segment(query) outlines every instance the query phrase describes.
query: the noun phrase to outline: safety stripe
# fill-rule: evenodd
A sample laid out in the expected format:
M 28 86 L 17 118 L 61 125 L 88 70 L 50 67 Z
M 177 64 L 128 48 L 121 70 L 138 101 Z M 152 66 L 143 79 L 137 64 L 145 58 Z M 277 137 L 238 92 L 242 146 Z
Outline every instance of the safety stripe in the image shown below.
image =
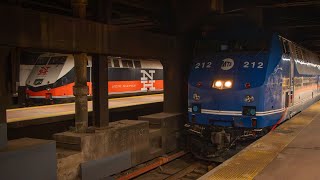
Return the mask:
M 201 113 L 207 114 L 220 115 L 227 115 L 240 116 L 242 115 L 242 111 L 221 111 L 217 110 L 201 109 Z M 280 109 L 270 110 L 268 111 L 256 112 L 256 116 L 264 116 L 269 115 L 276 114 L 284 112 L 286 108 L 282 108 Z M 305 102 L 310 100 L 313 99 L 312 97 L 307 97 L 309 98 L 305 98 L 299 101 L 295 102 L 293 106 L 296 106 L 304 103 Z M 188 108 L 188 111 L 191 112 L 192 112 L 192 108 Z M 320 94 L 316 94 L 314 97 L 314 98 L 316 97 Z
M 215 110 L 203 109 L 202 108 L 201 113 L 207 114 L 220 115 L 229 115 L 240 116 L 242 115 L 242 111 L 221 111 Z M 256 116 L 262 116 L 274 114 L 280 113 L 284 111 L 286 109 L 284 108 L 280 109 L 273 110 L 261 112 L 256 112 Z M 187 111 L 192 112 L 192 109 L 190 108 L 187 109 L 189 110 Z

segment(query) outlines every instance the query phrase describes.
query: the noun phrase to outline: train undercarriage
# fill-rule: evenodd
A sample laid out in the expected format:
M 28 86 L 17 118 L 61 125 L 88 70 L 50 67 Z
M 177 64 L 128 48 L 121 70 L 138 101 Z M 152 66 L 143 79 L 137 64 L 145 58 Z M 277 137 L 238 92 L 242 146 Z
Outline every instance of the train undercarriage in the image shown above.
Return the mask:
M 222 162 L 226 160 L 241 150 L 248 145 L 264 135 L 269 132 L 270 128 L 258 129 L 239 128 L 233 127 L 211 126 L 205 126 L 193 124 L 185 124 L 185 127 L 187 135 L 187 140 L 188 148 L 197 158 L 210 161 L 218 162 Z

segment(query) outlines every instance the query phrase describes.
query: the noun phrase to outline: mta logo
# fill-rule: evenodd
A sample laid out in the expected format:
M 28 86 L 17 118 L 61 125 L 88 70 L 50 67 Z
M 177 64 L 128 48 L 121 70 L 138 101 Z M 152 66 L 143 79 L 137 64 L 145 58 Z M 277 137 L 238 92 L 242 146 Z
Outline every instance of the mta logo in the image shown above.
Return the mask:
M 222 70 L 230 70 L 234 65 L 234 60 L 230 58 L 225 58 L 227 59 L 224 59 L 222 64 L 221 67 Z
M 155 71 L 156 70 L 149 70 L 148 72 L 145 70 L 141 70 L 142 75 L 141 80 L 142 85 L 143 83 L 143 88 L 142 86 L 141 91 L 155 90 L 155 87 L 154 86 L 155 80 L 153 80 L 154 75 Z
M 48 69 L 51 67 L 41 67 L 40 70 L 39 70 L 37 75 L 47 75 L 48 71 Z

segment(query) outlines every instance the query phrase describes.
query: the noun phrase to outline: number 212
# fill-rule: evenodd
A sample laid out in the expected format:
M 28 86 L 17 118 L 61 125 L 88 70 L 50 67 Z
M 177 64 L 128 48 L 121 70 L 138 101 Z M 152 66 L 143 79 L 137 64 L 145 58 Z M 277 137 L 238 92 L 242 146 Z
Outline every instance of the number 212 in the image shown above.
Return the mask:
M 251 62 L 251 63 L 247 61 L 245 61 L 243 67 L 246 68 L 255 68 L 256 62 Z M 263 62 L 259 62 L 256 64 L 258 64 L 257 68 L 263 68 Z

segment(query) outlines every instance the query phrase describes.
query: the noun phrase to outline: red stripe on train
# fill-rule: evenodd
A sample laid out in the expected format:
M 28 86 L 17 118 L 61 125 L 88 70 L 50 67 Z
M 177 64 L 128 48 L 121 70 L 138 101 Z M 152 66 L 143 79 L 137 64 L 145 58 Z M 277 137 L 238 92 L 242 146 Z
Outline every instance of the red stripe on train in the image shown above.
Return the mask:
M 145 85 L 140 82 L 142 81 L 109 81 L 108 84 L 108 93 L 117 93 L 136 92 L 140 92 L 143 87 Z M 48 90 L 44 90 L 36 92 L 27 89 L 27 93 L 30 97 L 35 96 L 41 96 L 45 97 L 47 93 L 51 93 L 53 97 L 54 96 L 72 96 L 73 94 L 73 89 L 74 83 L 71 83 L 66 85 L 50 89 L 48 92 Z M 163 80 L 154 80 L 153 87 L 157 90 L 163 90 Z M 87 84 L 89 88 L 89 95 L 92 95 L 92 84 L 91 82 L 87 82 Z

